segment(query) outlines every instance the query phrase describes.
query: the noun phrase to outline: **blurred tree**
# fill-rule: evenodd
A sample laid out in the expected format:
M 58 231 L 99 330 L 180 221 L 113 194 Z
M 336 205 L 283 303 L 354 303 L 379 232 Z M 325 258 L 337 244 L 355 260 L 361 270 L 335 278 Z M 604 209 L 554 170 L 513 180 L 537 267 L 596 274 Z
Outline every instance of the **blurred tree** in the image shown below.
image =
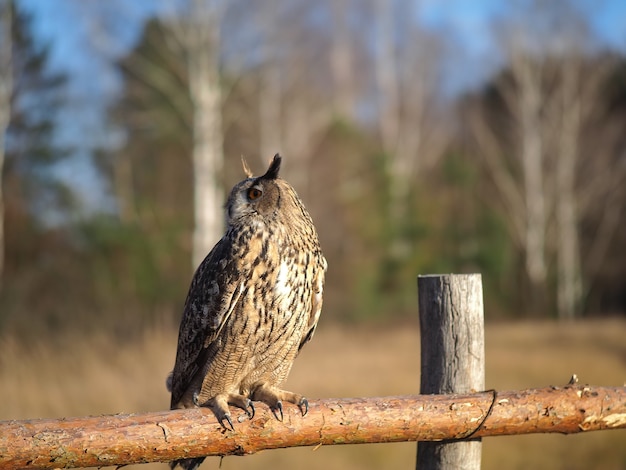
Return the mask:
M 10 49 L 10 68 L 4 71 L 7 93 L 10 99 L 8 103 L 9 120 L 4 142 L 4 175 L 5 195 L 5 203 L 16 207 L 20 205 L 39 220 L 49 221 L 50 212 L 71 203 L 71 196 L 68 188 L 59 183 L 48 170 L 54 164 L 68 155 L 68 150 L 57 145 L 54 137 L 56 113 L 63 104 L 66 76 L 49 70 L 48 63 L 49 47 L 36 43 L 32 35 L 31 26 L 32 19 L 30 15 L 18 7 L 16 3 L 9 1 L 6 8 L 14 13 L 9 17 L 12 22 L 10 28 L 11 39 L 8 43 Z
M 471 115 L 467 120 L 479 145 L 481 154 L 500 195 L 510 222 L 511 234 L 523 250 L 527 275 L 530 282 L 529 309 L 536 312 L 545 310 L 545 294 L 547 275 L 547 267 L 545 243 L 547 217 L 546 212 L 547 198 L 544 172 L 545 168 L 541 118 L 544 104 L 542 66 L 523 53 L 517 51 L 508 70 L 493 81 L 484 97 L 483 108 L 470 108 Z M 509 155 L 516 155 L 515 167 L 509 159 Z M 507 133 L 502 132 L 503 122 L 508 122 Z M 501 142 L 506 134 L 510 140 L 503 146 Z
M 377 86 L 378 106 L 378 125 L 383 148 L 392 155 L 395 151 L 398 139 L 399 127 L 398 119 L 399 99 L 399 83 L 397 75 L 395 36 L 396 29 L 394 23 L 394 3 L 384 0 L 375 0 L 373 16 L 375 20 L 375 72 Z
M 329 12 L 325 3 L 319 2 L 291 2 L 283 0 L 275 3 L 277 9 L 272 13 L 274 24 L 281 25 L 270 31 L 271 23 L 263 27 L 270 42 L 265 48 L 269 63 L 265 62 L 261 66 L 261 83 L 265 84 L 259 91 L 266 94 L 270 77 L 265 78 L 268 66 L 276 68 L 271 72 L 279 82 L 271 84 L 281 94 L 275 93 L 280 99 L 280 141 L 281 149 L 290 163 L 284 168 L 284 177 L 290 180 L 306 202 L 311 191 L 315 190 L 311 175 L 311 171 L 317 160 L 316 150 L 324 139 L 333 119 L 332 96 L 329 80 L 329 54 L 330 32 L 328 23 L 316 21 L 319 17 L 329 20 Z M 257 123 L 262 131 L 271 124 L 265 123 Z
M 56 115 L 64 105 L 66 77 L 62 74 L 51 71 L 48 64 L 49 46 L 40 44 L 33 36 L 31 15 L 17 2 L 3 0 L 0 4 L 0 31 L 4 37 L 0 42 L 0 115 L 0 131 L 3 135 L 1 184 L 4 230 L 2 242 L 4 251 L 3 303 L 2 316 L 11 317 L 7 304 L 25 304 L 23 315 L 31 322 L 36 314 L 32 306 L 48 294 L 48 289 L 39 289 L 37 299 L 32 290 L 41 280 L 45 268 L 56 253 L 57 238 L 53 233 L 57 230 L 49 227 L 51 222 L 59 223 L 74 207 L 75 202 L 71 191 L 55 177 L 52 170 L 55 165 L 69 154 L 67 149 L 60 146 L 55 136 Z
M 281 54 L 284 50 L 281 46 L 279 37 L 281 32 L 279 25 L 280 13 L 277 9 L 278 4 L 277 0 L 268 0 L 257 5 L 258 10 L 258 27 L 261 31 L 259 44 L 260 52 L 260 62 L 258 100 L 259 114 L 258 118 L 259 136 L 259 156 L 265 160 L 277 153 L 283 152 L 282 133 L 282 91 Z
M 140 221 L 147 233 L 155 233 L 158 226 L 164 224 L 168 217 L 182 217 L 186 212 L 180 208 L 191 205 L 187 189 L 192 168 L 190 155 L 193 147 L 193 132 L 192 103 L 188 94 L 186 69 L 168 27 L 159 19 L 152 19 L 146 25 L 137 46 L 118 62 L 123 82 L 122 96 L 111 109 L 114 124 L 124 135 L 122 147 L 112 155 L 110 160 L 100 160 L 105 164 L 115 192 L 120 216 L 124 224 Z M 157 218 L 152 225 L 149 218 Z
M 226 5 L 222 0 L 188 0 L 166 20 L 186 67 L 189 97 L 192 103 L 193 143 L 192 153 L 194 202 L 194 223 L 192 261 L 194 269 L 198 266 L 223 234 L 223 223 L 222 208 L 225 202 L 221 181 L 221 173 L 223 164 L 222 97 L 220 78 L 220 30 L 223 13 Z
M 462 98 L 466 120 L 460 124 L 446 107 L 438 74 L 444 49 L 441 37 L 419 25 L 414 2 L 402 0 L 391 2 L 309 2 L 305 0 L 231 1 L 168 0 L 167 11 L 148 21 L 134 48 L 116 62 L 123 83 L 120 98 L 110 111 L 122 145 L 114 150 L 104 149 L 97 159 L 118 203 L 119 217 L 98 214 L 82 220 L 77 230 L 42 231 L 28 211 L 33 198 L 21 197 L 9 216 L 21 235 L 10 238 L 10 258 L 29 265 L 36 244 L 46 264 L 21 285 L 20 300 L 37 288 L 37 301 L 15 301 L 16 309 L 40 313 L 49 327 L 67 324 L 88 328 L 91 323 L 129 336 L 153 322 L 178 316 L 193 266 L 194 200 L 194 176 L 194 149 L 211 148 L 214 156 L 221 152 L 229 157 L 209 172 L 220 196 L 242 176 L 238 156 L 247 156 L 254 170 L 263 169 L 267 155 L 281 150 L 286 157 L 283 174 L 297 189 L 313 216 L 330 266 L 325 298 L 326 318 L 378 318 L 415 312 L 415 274 L 433 272 L 483 272 L 487 310 L 529 313 L 530 268 L 547 293 L 535 315 L 553 306 L 560 312 L 580 312 L 587 294 L 594 306 L 623 305 L 619 292 L 623 280 L 624 206 L 624 105 L 620 105 L 618 59 L 587 50 L 512 48 L 502 69 L 483 90 Z M 87 7 L 82 12 L 124 28 L 116 4 L 106 1 L 104 9 Z M 460 132 L 472 134 L 473 146 L 452 139 L 458 123 Z M 202 131 L 212 115 L 222 137 Z M 220 27 L 204 28 L 194 20 L 206 15 Z M 213 209 L 222 223 L 220 204 Z
M 170 28 L 162 19 L 152 19 L 147 22 L 137 45 L 117 63 L 123 82 L 121 97 L 109 110 L 112 125 L 124 134 L 123 145 L 111 152 L 103 152 L 98 158 L 99 166 L 110 183 L 118 204 L 119 224 L 100 216 L 82 229 L 94 252 L 105 256 L 98 260 L 96 280 L 101 291 L 101 302 L 108 298 L 117 299 L 118 306 L 111 310 L 126 311 L 121 305 L 133 306 L 146 320 L 168 318 L 179 309 L 192 270 L 193 196 L 193 166 L 192 159 L 194 126 L 193 107 L 188 88 L 188 71 L 177 42 Z M 118 284 L 120 276 L 127 279 L 123 285 Z
M 333 92 L 329 72 L 330 53 L 329 24 L 321 19 L 331 18 L 327 3 L 277 0 L 258 2 L 248 0 L 235 3 L 239 9 L 245 9 L 248 15 L 240 15 L 237 23 L 226 15 L 227 31 L 246 31 L 240 35 L 248 40 L 230 40 L 228 44 L 244 43 L 236 50 L 228 50 L 224 62 L 231 65 L 224 67 L 225 75 L 231 86 L 224 109 L 225 117 L 226 143 L 229 155 L 243 154 L 252 159 L 253 169 L 256 159 L 260 168 L 266 166 L 268 156 L 281 151 L 288 161 L 283 170 L 283 176 L 288 179 L 305 199 L 310 188 L 310 171 L 316 157 L 315 150 L 324 138 L 333 119 Z M 230 137 L 235 128 L 240 140 L 234 143 Z M 241 10 L 233 7 L 234 13 Z
M 586 77 L 581 81 L 582 90 L 595 89 L 597 93 L 594 99 L 582 101 L 581 114 L 585 118 L 579 137 L 579 156 L 576 177 L 577 211 L 583 281 L 583 298 L 590 313 L 602 312 L 611 313 L 626 311 L 626 262 L 624 264 L 626 241 L 626 180 L 626 134 L 623 129 L 626 118 L 626 58 L 622 55 L 611 53 L 600 53 L 582 63 L 579 77 Z
M 395 234 L 389 241 L 390 256 L 398 258 L 395 262 L 410 254 L 412 242 L 402 234 L 410 232 L 403 228 L 404 223 L 416 214 L 409 212 L 415 186 L 428 179 L 428 171 L 434 167 L 445 152 L 451 130 L 441 118 L 441 89 L 437 88 L 437 76 L 441 55 L 440 38 L 426 32 L 415 20 L 415 2 L 409 1 L 395 2 L 375 0 L 373 14 L 375 48 L 373 57 L 378 110 L 377 114 L 380 142 L 387 161 L 386 168 L 390 178 L 388 203 L 389 222 L 395 229 Z
M 14 189 L 20 191 L 27 202 L 27 207 L 43 219 L 49 216 L 44 211 L 62 207 L 72 201 L 68 188 L 64 186 L 47 170 L 54 164 L 68 156 L 69 150 L 57 144 L 54 136 L 57 113 L 66 98 L 64 94 L 67 78 L 64 74 L 51 71 L 48 64 L 49 46 L 36 42 L 32 34 L 32 16 L 13 2 L 8 2 L 13 5 L 12 32 L 12 90 L 10 108 L 11 114 L 5 142 L 5 182 L 14 181 L 17 185 Z
M 590 59 L 576 52 L 539 56 L 518 50 L 510 64 L 482 93 L 466 102 L 466 119 L 482 159 L 500 196 L 496 201 L 503 205 L 512 237 L 525 255 L 525 269 L 535 301 L 526 307 L 539 313 L 549 310 L 548 288 L 554 283 L 556 308 L 559 318 L 571 318 L 581 314 L 584 293 L 583 272 L 588 282 L 594 282 L 591 266 L 602 262 L 606 251 L 594 250 L 593 258 L 581 256 L 598 243 L 604 246 L 617 227 L 616 217 L 609 217 L 592 239 L 581 244 L 580 234 L 582 228 L 600 207 L 605 206 L 611 214 L 619 213 L 623 204 L 615 206 L 614 194 L 623 194 L 619 189 L 626 176 L 623 165 L 618 164 L 620 151 L 616 142 L 621 138 L 613 126 L 618 123 L 606 111 L 609 104 L 602 92 L 616 66 L 614 58 L 599 56 Z
M 351 0 L 328 0 L 332 23 L 332 39 L 330 51 L 330 69 L 333 82 L 333 107 L 336 115 L 351 122 L 355 120 L 355 101 L 358 87 L 355 78 L 355 66 L 356 58 L 354 57 L 353 36 L 350 25 L 350 19 L 355 2 Z
M 225 3 L 219 1 L 205 0 L 173 1 L 163 2 L 164 8 L 158 20 L 151 20 L 150 30 L 146 29 L 139 46 L 121 65 L 126 79 L 130 80 L 137 96 L 144 96 L 143 103 L 134 106 L 133 99 L 127 100 L 126 107 L 147 111 L 144 119 L 149 115 L 152 104 L 158 107 L 169 107 L 171 114 L 157 112 L 160 120 L 175 120 L 173 129 L 160 128 L 166 135 L 177 134 L 179 138 L 191 134 L 190 148 L 184 149 L 181 158 L 190 153 L 193 200 L 193 217 L 192 266 L 194 270 L 221 236 L 223 229 L 222 209 L 224 201 L 222 184 L 223 150 L 222 112 L 223 104 L 220 64 L 220 30 Z M 114 165 L 116 189 L 122 214 L 127 214 L 135 196 L 131 190 L 130 175 L 135 172 L 126 156 L 118 155 Z
M 11 114 L 12 78 L 12 26 L 13 6 L 11 1 L 3 0 L 0 4 L 0 292 L 2 288 L 4 275 L 5 253 L 4 206 L 4 192 L 3 187 L 5 152 L 5 138 L 9 125 Z

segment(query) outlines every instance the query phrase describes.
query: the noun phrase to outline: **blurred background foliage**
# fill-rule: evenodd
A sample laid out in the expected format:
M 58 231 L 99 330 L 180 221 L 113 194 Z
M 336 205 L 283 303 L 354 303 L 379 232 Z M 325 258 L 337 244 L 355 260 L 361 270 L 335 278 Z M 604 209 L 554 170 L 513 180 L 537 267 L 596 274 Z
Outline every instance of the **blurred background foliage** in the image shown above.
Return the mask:
M 416 274 L 482 272 L 487 319 L 532 317 L 563 318 L 620 314 L 626 312 L 626 63 L 625 52 L 600 45 L 577 2 L 518 2 L 495 17 L 492 26 L 502 60 L 496 65 L 484 64 L 490 75 L 453 91 L 446 85 L 444 61 L 454 60 L 454 37 L 419 23 L 412 2 L 325 2 L 289 1 L 257 2 L 239 0 L 217 5 L 220 34 L 218 57 L 223 164 L 214 178 L 223 194 L 242 177 L 240 155 L 259 173 L 274 152 L 284 154 L 284 175 L 297 189 L 314 218 L 329 265 L 325 295 L 325 321 L 377 321 L 416 315 Z M 78 121 L 91 100 L 72 101 L 69 76 L 48 65 L 53 44 L 35 38 L 32 2 L 2 0 L 3 35 L 13 61 L 4 63 L 1 80 L 12 85 L 0 103 L 7 117 L 2 172 L 3 259 L 0 301 L 0 334 L 28 338 L 44 333 L 109 331 L 127 339 L 150 326 L 177 324 L 193 270 L 194 188 L 194 113 L 199 105 L 190 92 L 190 70 L 179 32 L 192 18 L 192 2 L 162 2 L 163 9 L 147 16 L 133 45 L 113 55 L 102 45 L 114 40 L 128 13 L 122 2 L 111 2 L 110 9 L 94 2 L 64 2 L 91 30 L 93 52 L 114 69 L 120 90 L 106 106 L 101 136 L 82 134 L 83 149 L 72 148 L 62 137 L 68 114 Z M 58 167 L 70 168 L 80 158 L 93 168 L 93 176 L 76 169 L 60 179 Z M 100 204 L 85 206 L 85 188 Z

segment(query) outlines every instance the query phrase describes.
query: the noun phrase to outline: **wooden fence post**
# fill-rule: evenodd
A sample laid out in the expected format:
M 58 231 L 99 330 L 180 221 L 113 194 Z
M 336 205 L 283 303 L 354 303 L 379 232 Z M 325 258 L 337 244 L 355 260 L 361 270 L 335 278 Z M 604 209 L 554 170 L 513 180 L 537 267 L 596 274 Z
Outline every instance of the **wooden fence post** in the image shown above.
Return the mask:
M 420 321 L 421 349 L 421 394 L 437 394 L 465 393 L 484 390 L 485 365 L 484 354 L 484 323 L 481 274 L 470 274 L 468 275 L 431 275 L 418 277 L 418 297 Z M 479 470 L 481 465 L 481 445 L 480 438 L 463 441 L 418 442 L 416 470 L 437 470 L 450 468 L 472 470 Z

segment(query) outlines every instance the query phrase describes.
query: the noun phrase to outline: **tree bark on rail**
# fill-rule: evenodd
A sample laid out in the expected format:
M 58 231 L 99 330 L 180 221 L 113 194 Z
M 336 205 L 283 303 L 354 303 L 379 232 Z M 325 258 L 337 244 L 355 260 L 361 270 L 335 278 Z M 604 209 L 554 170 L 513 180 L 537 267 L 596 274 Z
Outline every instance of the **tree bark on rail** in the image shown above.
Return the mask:
M 163 461 L 202 456 L 245 455 L 268 449 L 302 446 L 475 438 L 489 436 L 552 432 L 571 433 L 596 430 L 626 428 L 626 387 L 569 386 L 502 392 L 491 391 L 461 395 L 423 395 L 394 397 L 311 400 L 308 414 L 303 418 L 297 406 L 285 405 L 284 422 L 277 421 L 265 406 L 257 406 L 256 416 L 251 420 L 231 408 L 235 419 L 235 432 L 222 429 L 209 409 L 176 410 L 143 414 L 12 421 L 0 421 L 0 468 L 60 468 L 117 465 Z

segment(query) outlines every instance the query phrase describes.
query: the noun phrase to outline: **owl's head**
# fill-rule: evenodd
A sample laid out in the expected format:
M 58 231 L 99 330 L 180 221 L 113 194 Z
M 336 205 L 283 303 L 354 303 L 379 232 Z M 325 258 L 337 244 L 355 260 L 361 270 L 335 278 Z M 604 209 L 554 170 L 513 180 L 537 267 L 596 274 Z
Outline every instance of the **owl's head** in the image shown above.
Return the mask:
M 284 199 L 285 193 L 295 193 L 289 184 L 279 178 L 279 173 L 282 157 L 277 153 L 273 158 L 266 173 L 258 177 L 253 177 L 244 162 L 244 170 L 249 177 L 234 186 L 228 199 L 226 210 L 226 221 L 229 226 L 252 217 L 259 217 L 264 219 L 276 217 L 284 203 L 289 202 Z

